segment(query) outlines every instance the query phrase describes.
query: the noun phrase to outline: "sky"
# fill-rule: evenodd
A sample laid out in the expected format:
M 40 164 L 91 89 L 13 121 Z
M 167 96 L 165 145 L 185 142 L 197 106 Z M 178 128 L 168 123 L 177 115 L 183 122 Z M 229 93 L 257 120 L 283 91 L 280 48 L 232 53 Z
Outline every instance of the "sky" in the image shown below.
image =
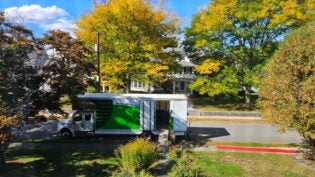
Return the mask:
M 12 22 L 21 24 L 32 30 L 37 37 L 41 37 L 47 30 L 56 29 L 63 30 L 69 32 L 73 35 L 72 31 L 76 28 L 75 21 L 79 19 L 83 15 L 87 13 L 92 9 L 93 5 L 93 0 L 0 0 L 0 10 L 5 12 L 6 19 Z M 182 29 L 190 24 L 193 14 L 197 13 L 199 8 L 207 5 L 210 0 L 164 0 L 166 9 L 176 14 L 180 19 Z

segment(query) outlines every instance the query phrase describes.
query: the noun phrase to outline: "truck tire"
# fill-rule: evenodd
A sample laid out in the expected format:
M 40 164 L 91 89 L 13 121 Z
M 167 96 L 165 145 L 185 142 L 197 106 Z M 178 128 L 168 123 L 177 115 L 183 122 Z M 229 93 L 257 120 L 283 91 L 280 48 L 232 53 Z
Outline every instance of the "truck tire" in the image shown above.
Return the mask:
M 66 129 L 64 129 L 60 131 L 61 138 L 66 139 L 68 139 L 72 137 L 73 136 L 70 130 Z
M 169 137 L 169 139 L 172 145 L 176 145 L 176 134 L 175 133 L 171 133 Z
M 146 131 L 142 133 L 141 136 L 143 138 L 147 140 L 151 140 L 153 137 L 152 133 L 147 131 Z

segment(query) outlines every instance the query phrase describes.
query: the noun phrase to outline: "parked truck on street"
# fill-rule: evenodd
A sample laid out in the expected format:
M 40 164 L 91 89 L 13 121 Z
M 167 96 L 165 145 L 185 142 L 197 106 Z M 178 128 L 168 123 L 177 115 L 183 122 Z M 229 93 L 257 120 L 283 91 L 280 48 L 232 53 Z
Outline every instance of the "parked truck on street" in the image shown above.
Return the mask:
M 96 93 L 88 93 L 83 95 L 79 95 L 77 104 L 80 106 L 73 106 L 78 109 L 71 114 L 68 119 L 65 119 L 59 122 L 58 127 L 61 137 L 66 138 L 91 135 L 117 134 L 134 135 L 141 135 L 147 138 L 150 138 L 154 135 L 158 135 L 163 130 L 168 130 L 172 137 L 187 135 L 187 97 L 183 94 L 118 94 Z

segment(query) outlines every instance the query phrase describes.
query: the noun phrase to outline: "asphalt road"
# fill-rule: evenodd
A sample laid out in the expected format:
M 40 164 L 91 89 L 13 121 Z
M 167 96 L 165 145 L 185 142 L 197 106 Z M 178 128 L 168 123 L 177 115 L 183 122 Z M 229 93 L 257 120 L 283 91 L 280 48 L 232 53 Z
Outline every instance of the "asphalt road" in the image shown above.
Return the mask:
M 189 131 L 191 140 L 196 143 L 197 146 L 201 146 L 208 141 L 227 142 L 246 142 L 269 143 L 289 144 L 292 143 L 297 144 L 302 142 L 302 139 L 295 130 L 288 130 L 284 135 L 277 132 L 277 127 L 271 125 L 260 123 L 239 123 L 203 122 L 192 122 Z M 135 136 L 115 136 L 109 135 L 98 137 L 83 139 L 80 141 L 75 143 L 75 147 L 72 143 L 18 143 L 23 140 L 32 139 L 57 139 L 59 138 L 57 130 L 57 122 L 53 121 L 49 121 L 39 125 L 26 125 L 19 131 L 12 131 L 16 143 L 12 143 L 9 147 L 18 148 L 26 148 L 30 149 L 39 148 L 46 148 L 50 149 L 59 148 L 80 148 L 84 149 L 92 147 L 98 149 L 114 149 L 121 145 L 135 138 Z
M 226 124 L 222 123 L 211 123 L 197 122 L 193 122 L 190 127 L 191 137 L 193 138 L 197 138 L 205 140 L 209 140 L 221 142 L 245 142 L 268 143 L 277 143 L 282 144 L 297 143 L 301 143 L 303 140 L 296 131 L 292 129 L 288 130 L 285 134 L 281 134 L 277 132 L 277 126 L 267 124 L 259 123 L 230 123 Z

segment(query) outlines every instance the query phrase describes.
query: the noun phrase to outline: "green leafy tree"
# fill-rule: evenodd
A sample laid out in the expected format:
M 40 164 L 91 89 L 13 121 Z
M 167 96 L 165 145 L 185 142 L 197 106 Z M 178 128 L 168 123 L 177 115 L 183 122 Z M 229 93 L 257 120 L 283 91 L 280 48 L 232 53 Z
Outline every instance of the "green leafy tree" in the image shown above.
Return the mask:
M 79 40 L 71 37 L 69 33 L 58 30 L 50 31 L 46 34 L 44 36 L 42 40 L 45 45 L 49 46 L 49 48 L 53 50 L 52 55 L 50 55 L 50 63 L 43 68 L 43 76 L 46 82 L 50 88 L 45 94 L 43 102 L 43 106 L 53 111 L 60 111 L 61 103 L 60 98 L 64 96 L 68 96 L 72 103 L 77 95 L 84 93 L 88 84 L 88 74 L 93 71 L 93 66 L 87 62 L 86 57 L 89 52 Z
M 29 58 L 28 54 L 32 52 L 38 46 L 38 42 L 34 37 L 31 31 L 21 26 L 12 24 L 6 21 L 3 14 L 0 11 L 0 168 L 2 169 L 5 164 L 4 153 L 9 144 L 11 135 L 11 126 L 17 126 L 23 116 L 23 110 L 33 104 L 33 99 L 37 97 L 39 87 L 42 80 L 33 68 L 27 65 Z
M 302 1 L 290 0 L 246 0 L 242 1 L 234 0 L 212 0 L 207 7 L 194 16 L 190 27 L 185 30 L 186 39 L 184 43 L 186 50 L 195 63 L 201 67 L 208 67 L 210 72 L 199 72 L 197 68 L 198 79 L 191 85 L 192 89 L 198 91 L 203 94 L 206 93 L 211 96 L 222 94 L 229 95 L 236 95 L 240 90 L 244 90 L 246 103 L 250 107 L 250 94 L 251 90 L 257 83 L 257 77 L 261 72 L 262 68 L 273 53 L 277 47 L 279 42 L 288 31 L 304 24 L 314 17 L 315 0 L 306 0 Z M 211 67 L 219 63 L 219 69 L 212 71 Z
M 79 19 L 77 23 L 79 28 L 76 34 L 82 40 L 86 43 L 86 46 L 93 46 L 96 42 L 96 32 L 100 32 L 100 41 L 101 69 L 101 80 L 106 82 L 114 92 L 121 90 L 128 92 L 130 91 L 130 84 L 132 79 L 142 81 L 152 85 L 163 80 L 176 64 L 172 53 L 163 51 L 166 47 L 176 47 L 177 45 L 175 34 L 178 28 L 175 17 L 170 15 L 158 7 L 154 7 L 145 0 L 109 0 L 107 2 L 95 5 L 91 12 Z
M 295 128 L 302 136 L 308 139 L 312 148 L 312 157 L 315 158 L 315 83 L 315 23 L 311 23 L 311 24 L 301 28 L 289 35 L 280 46 L 279 50 L 275 54 L 264 70 L 264 74 L 260 84 L 260 105 L 262 109 L 264 119 L 271 123 L 275 123 L 281 125 L 283 130 L 286 128 L 291 127 Z

